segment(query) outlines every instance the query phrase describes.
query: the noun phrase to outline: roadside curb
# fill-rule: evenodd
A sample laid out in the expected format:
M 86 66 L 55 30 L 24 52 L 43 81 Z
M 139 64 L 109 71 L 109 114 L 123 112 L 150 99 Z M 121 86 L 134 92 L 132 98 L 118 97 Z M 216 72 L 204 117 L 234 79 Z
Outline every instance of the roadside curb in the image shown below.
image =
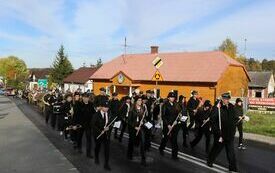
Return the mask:
M 275 137 L 266 136 L 257 134 L 249 133 L 243 133 L 243 136 L 245 140 L 249 140 L 258 142 L 263 143 L 270 145 L 275 146 Z M 235 137 L 237 137 L 238 139 L 239 136 L 237 131 Z

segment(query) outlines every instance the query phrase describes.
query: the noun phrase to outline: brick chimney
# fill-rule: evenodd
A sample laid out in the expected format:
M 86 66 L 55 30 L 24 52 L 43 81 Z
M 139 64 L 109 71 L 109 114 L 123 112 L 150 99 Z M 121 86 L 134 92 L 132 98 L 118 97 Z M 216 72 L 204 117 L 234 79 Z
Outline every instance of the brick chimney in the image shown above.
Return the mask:
M 158 54 L 158 48 L 160 47 L 156 46 L 151 46 L 151 54 Z

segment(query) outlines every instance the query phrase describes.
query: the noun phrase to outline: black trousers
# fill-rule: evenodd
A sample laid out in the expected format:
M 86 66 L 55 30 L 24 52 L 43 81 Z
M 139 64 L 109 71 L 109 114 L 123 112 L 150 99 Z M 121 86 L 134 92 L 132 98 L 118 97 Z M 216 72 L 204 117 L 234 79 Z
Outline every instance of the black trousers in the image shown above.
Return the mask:
M 50 117 L 52 113 L 52 108 L 49 106 L 45 106 L 45 120 L 46 124 L 48 124 Z
M 199 127 L 197 128 L 197 132 L 194 140 L 190 142 L 191 146 L 193 147 L 197 145 L 199 143 L 203 136 L 204 135 L 206 139 L 205 144 L 205 150 L 208 154 L 209 150 L 210 140 L 211 133 L 209 129 L 209 126 L 204 126 L 206 127 Z
M 83 127 L 85 128 L 81 128 L 77 130 L 77 148 L 80 150 L 82 150 L 82 138 L 84 133 L 85 133 L 86 141 L 86 154 L 87 156 L 91 156 L 92 139 L 92 132 L 91 127 Z
M 127 121 L 122 120 L 122 125 L 121 132 L 119 138 L 121 140 L 122 140 L 125 130 L 126 132 L 127 125 L 128 127 Z
M 241 122 L 239 123 L 238 123 L 237 127 L 239 134 L 239 145 L 242 144 L 243 144 L 243 123 Z
M 129 129 L 129 137 L 128 146 L 127 157 L 130 159 L 132 159 L 133 155 L 134 147 L 135 145 L 140 147 L 140 153 L 142 160 L 145 160 L 145 133 L 143 129 L 140 130 L 138 135 L 136 137 L 136 130 L 134 129 Z
M 189 114 L 190 120 L 190 124 L 188 125 L 188 129 L 191 129 L 193 126 L 195 122 L 195 116 L 193 112 L 190 112 Z
M 208 156 L 208 160 L 207 162 L 211 164 L 215 161 L 216 158 L 219 154 L 223 148 L 224 146 L 225 148 L 226 154 L 229 164 L 229 171 L 237 171 L 236 160 L 234 150 L 234 137 L 232 140 L 224 141 L 221 144 L 219 141 L 219 136 L 215 135 L 214 138 L 214 143 L 210 152 Z
M 171 143 L 172 149 L 172 157 L 175 158 L 177 157 L 178 153 L 178 149 L 177 138 L 180 127 L 180 125 L 175 125 L 169 136 L 167 134 L 169 130 L 167 125 L 164 125 L 163 130 L 163 135 L 159 149 L 161 151 L 163 151 L 165 148 L 169 138 Z
M 64 115 L 62 114 L 58 114 L 57 117 L 57 127 L 58 131 L 64 131 L 65 126 L 66 122 L 65 118 L 64 120 Z
M 58 117 L 60 114 L 52 113 L 51 116 L 50 120 L 51 124 L 51 126 L 54 130 L 56 126 L 57 115 Z
M 148 151 L 150 149 L 151 145 L 152 131 L 151 129 L 147 129 L 145 126 L 144 131 L 144 140 L 145 144 L 144 142 L 145 146 L 145 150 Z
M 110 145 L 110 135 L 105 133 L 106 134 L 102 135 L 99 139 L 95 139 L 98 137 L 96 136 L 94 136 L 95 144 L 95 160 L 99 160 L 99 154 L 101 147 L 102 144 L 104 148 L 105 164 L 106 165 L 108 165 L 109 161 Z
M 183 138 L 183 144 L 186 144 L 186 136 L 188 135 L 188 131 L 187 124 L 186 122 L 181 122 L 180 126 L 181 126 Z

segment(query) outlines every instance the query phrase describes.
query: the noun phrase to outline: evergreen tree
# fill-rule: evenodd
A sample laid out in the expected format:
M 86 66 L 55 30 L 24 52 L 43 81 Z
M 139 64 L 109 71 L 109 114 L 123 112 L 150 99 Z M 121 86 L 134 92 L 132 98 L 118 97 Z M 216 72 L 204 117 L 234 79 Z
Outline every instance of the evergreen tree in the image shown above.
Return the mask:
M 50 81 L 56 83 L 60 85 L 63 83 L 63 79 L 67 77 L 67 76 L 73 72 L 73 67 L 71 63 L 68 59 L 68 57 L 66 54 L 65 56 L 64 47 L 62 44 L 58 52 L 57 53 L 56 57 L 53 63 L 52 68 L 50 75 Z

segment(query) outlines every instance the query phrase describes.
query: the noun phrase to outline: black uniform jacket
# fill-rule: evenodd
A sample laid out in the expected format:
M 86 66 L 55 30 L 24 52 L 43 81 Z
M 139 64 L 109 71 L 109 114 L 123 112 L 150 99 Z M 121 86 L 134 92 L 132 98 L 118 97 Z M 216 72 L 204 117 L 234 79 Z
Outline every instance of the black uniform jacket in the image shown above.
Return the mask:
M 167 102 L 165 102 L 162 108 L 162 115 L 163 125 L 165 126 L 172 125 L 173 123 L 177 118 L 179 112 L 176 107 L 176 103 L 171 104 L 169 101 Z
M 189 114 L 193 115 L 194 114 L 193 110 L 194 110 L 198 107 L 199 103 L 199 100 L 197 99 L 195 99 L 192 97 L 191 96 L 187 103 L 187 109 L 189 113 Z
M 79 103 L 80 109 L 79 113 L 75 114 L 74 117 L 74 123 L 76 124 L 80 124 L 82 127 L 87 128 L 91 127 L 92 119 L 93 115 L 95 114 L 95 110 L 93 104 L 90 102 L 89 101 L 86 105 L 84 102 Z
M 93 116 L 92 123 L 93 133 L 96 138 L 104 129 L 106 121 L 105 116 L 103 119 L 101 112 L 102 111 L 97 111 Z M 110 124 L 115 117 L 114 118 L 109 110 L 108 113 L 108 122 L 106 126 L 108 126 L 108 124 Z M 107 133 L 109 136 L 111 131 L 111 126 L 110 129 Z M 106 135 L 106 132 L 105 133 Z
M 129 130 L 134 130 L 135 127 L 139 127 L 141 121 L 144 114 L 144 108 L 143 110 L 142 106 L 140 110 L 135 108 L 131 108 L 131 111 L 130 109 L 128 120 Z M 144 125 L 145 120 L 144 118 L 143 123 Z
M 203 123 L 203 121 L 208 119 L 209 118 L 211 113 L 211 109 L 205 110 L 204 109 L 202 106 L 201 108 L 199 108 L 195 116 L 195 120 L 196 124 L 197 127 L 201 127 Z M 207 123 L 203 126 L 205 127 L 209 127 L 209 123 Z
M 234 107 L 230 102 L 228 106 L 227 106 L 223 104 L 222 105 L 220 109 L 221 123 L 221 130 L 220 132 L 219 125 L 219 118 L 218 109 L 215 105 L 212 109 L 211 117 L 210 117 L 212 129 L 214 135 L 221 135 L 224 140 L 233 140 L 235 135 L 237 118 L 236 115 Z

